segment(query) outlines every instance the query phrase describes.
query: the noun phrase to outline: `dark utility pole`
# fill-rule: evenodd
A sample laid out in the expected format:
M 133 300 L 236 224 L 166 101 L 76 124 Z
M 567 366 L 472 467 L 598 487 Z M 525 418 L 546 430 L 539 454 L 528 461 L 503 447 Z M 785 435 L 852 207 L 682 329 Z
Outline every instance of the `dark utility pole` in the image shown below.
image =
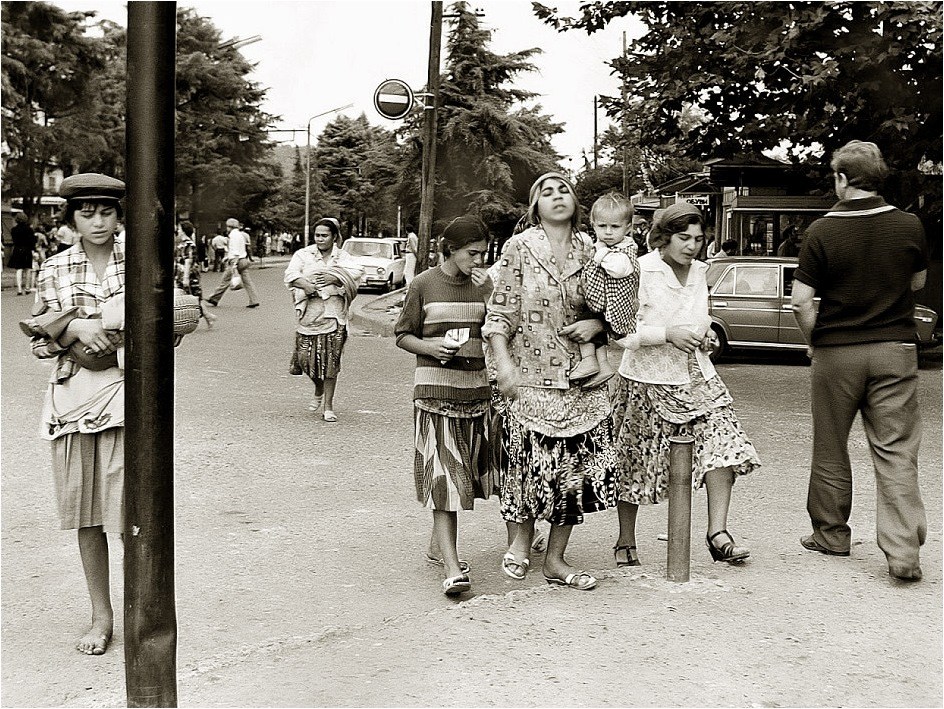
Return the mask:
M 622 191 L 625 198 L 629 199 L 628 153 L 628 132 L 627 119 L 628 115 L 626 79 L 624 73 L 622 81 L 621 101 L 622 147 Z M 622 35 L 622 53 L 624 61 L 626 58 L 626 32 L 624 31 Z
M 124 535 L 124 630 L 127 703 L 129 707 L 177 707 L 176 656 L 177 632 L 174 575 L 173 447 L 174 412 L 173 285 L 175 201 L 174 194 L 176 2 L 128 2 L 126 164 L 127 185 L 126 339 L 125 512 L 129 532 Z
M 593 143 L 593 167 L 595 171 L 598 166 L 598 156 L 599 152 L 598 145 L 598 96 L 595 94 L 593 101 L 593 136 L 594 134 Z
M 418 274 L 427 269 L 429 250 L 431 239 L 436 170 L 437 126 L 437 112 L 439 97 L 441 40 L 443 16 L 443 3 L 439 0 L 432 0 L 431 10 L 427 91 L 423 137 L 421 206 L 418 230 L 418 248 L 416 273 Z

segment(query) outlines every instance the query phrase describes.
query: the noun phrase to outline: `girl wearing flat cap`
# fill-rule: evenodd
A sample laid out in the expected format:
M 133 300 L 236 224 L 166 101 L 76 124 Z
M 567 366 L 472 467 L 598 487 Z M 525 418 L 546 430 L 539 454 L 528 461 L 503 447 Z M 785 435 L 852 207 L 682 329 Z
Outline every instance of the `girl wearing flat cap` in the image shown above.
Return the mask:
M 501 446 L 507 454 L 507 468 L 501 484 L 501 511 L 506 522 L 518 525 L 518 531 L 501 563 L 505 575 L 523 580 L 529 570 L 535 518 L 545 519 L 551 526 L 543 568 L 546 582 L 580 590 L 591 590 L 598 582 L 593 576 L 570 565 L 563 557 L 573 526 L 583 522 L 585 514 L 616 505 L 617 462 L 611 438 L 610 405 L 607 387 L 584 388 L 570 380 L 569 374 L 580 361 L 579 343 L 587 342 L 604 330 L 600 320 L 582 319 L 587 311 L 581 277 L 584 266 L 591 261 L 595 248 L 588 235 L 577 230 L 581 215 L 572 183 L 561 173 L 551 172 L 540 176 L 531 187 L 525 230 L 512 236 L 503 247 L 483 333 L 489 343 L 499 390 L 505 400 Z
M 125 532 L 123 513 L 124 453 L 124 375 L 115 353 L 123 343 L 123 306 L 125 274 L 125 243 L 115 236 L 122 213 L 120 202 L 125 190 L 124 182 L 104 175 L 89 173 L 67 177 L 58 190 L 66 200 L 63 220 L 80 235 L 80 240 L 68 249 L 46 259 L 39 273 L 38 296 L 32 319 L 20 324 L 31 335 L 32 353 L 39 358 L 56 360 L 42 410 L 42 437 L 51 442 L 53 476 L 61 529 L 77 529 L 78 544 L 92 605 L 91 627 L 77 641 L 76 648 L 87 655 L 103 655 L 114 632 L 109 583 L 109 551 L 106 533 Z
M 665 499 L 668 485 L 670 437 L 681 435 L 693 435 L 693 489 L 705 486 L 708 492 L 708 524 L 706 543 L 714 561 L 741 562 L 751 553 L 727 532 L 727 517 L 734 477 L 747 474 L 760 465 L 757 453 L 743 431 L 733 409 L 732 398 L 708 357 L 711 336 L 705 263 L 696 259 L 704 243 L 703 221 L 698 207 L 681 201 L 655 213 L 648 243 L 653 250 L 640 259 L 639 305 L 636 332 L 615 342 L 626 349 L 621 360 L 613 419 L 621 465 L 621 481 L 618 505 L 620 532 L 614 551 L 617 566 L 639 566 L 634 525 L 639 505 L 659 503 Z

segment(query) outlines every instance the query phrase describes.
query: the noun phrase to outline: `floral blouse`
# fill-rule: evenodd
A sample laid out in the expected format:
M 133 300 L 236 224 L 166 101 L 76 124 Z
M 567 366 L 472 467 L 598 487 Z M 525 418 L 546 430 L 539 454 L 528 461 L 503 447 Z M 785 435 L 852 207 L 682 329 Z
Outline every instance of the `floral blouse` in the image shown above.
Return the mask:
M 484 338 L 501 333 L 508 338 L 511 357 L 518 368 L 523 386 L 566 390 L 571 386 L 567 375 L 579 358 L 579 346 L 558 333 L 560 329 L 589 314 L 586 305 L 581 275 L 584 265 L 592 259 L 594 248 L 590 238 L 582 232 L 573 232 L 571 249 L 564 263 L 559 264 L 553 254 L 549 240 L 541 226 L 536 226 L 510 238 L 504 247 L 493 280 L 494 286 L 483 330 Z

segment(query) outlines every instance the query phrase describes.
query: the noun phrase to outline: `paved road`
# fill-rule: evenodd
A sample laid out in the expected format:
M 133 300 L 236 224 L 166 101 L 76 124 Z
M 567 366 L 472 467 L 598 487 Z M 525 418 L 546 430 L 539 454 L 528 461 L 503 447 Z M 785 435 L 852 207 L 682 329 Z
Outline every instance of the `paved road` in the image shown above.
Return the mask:
M 540 558 L 525 582 L 513 582 L 498 570 L 504 534 L 495 499 L 460 517 L 460 546 L 473 568 L 474 594 L 459 604 L 440 595 L 437 573 L 421 560 L 429 531 L 428 514 L 413 502 L 411 472 L 411 359 L 388 339 L 356 330 L 349 342 L 336 407 L 340 422 L 328 425 L 306 410 L 311 384 L 287 373 L 293 323 L 279 267 L 254 271 L 263 306 L 247 311 L 244 293 L 226 294 L 213 332 L 202 326 L 177 349 L 176 523 L 180 706 L 340 706 L 939 705 L 941 701 L 941 374 L 938 368 L 921 370 L 926 426 L 922 471 L 931 527 L 924 558 L 925 582 L 907 587 L 890 582 L 874 540 L 874 495 L 864 438 L 857 427 L 851 452 L 860 471 L 853 520 L 857 541 L 852 560 L 835 560 L 803 552 L 796 540 L 809 527 L 804 508 L 810 430 L 807 368 L 801 359 L 732 360 L 720 368 L 765 468 L 736 486 L 731 529 L 755 551 L 750 563 L 740 568 L 712 565 L 698 535 L 705 524 L 704 495 L 694 500 L 692 584 L 664 582 L 665 505 L 640 515 L 642 569 L 616 572 L 609 556 L 616 525 L 614 513 L 595 514 L 574 535 L 570 557 L 604 579 L 589 595 L 548 588 L 540 578 Z M 112 706 L 124 701 L 120 610 L 115 642 L 104 658 L 80 657 L 71 646 L 89 610 L 73 534 L 56 530 L 46 445 L 34 435 L 48 368 L 32 358 L 16 325 L 28 304 L 8 291 L 2 293 L 2 704 L 6 706 Z M 113 560 L 114 587 L 120 609 L 121 565 Z

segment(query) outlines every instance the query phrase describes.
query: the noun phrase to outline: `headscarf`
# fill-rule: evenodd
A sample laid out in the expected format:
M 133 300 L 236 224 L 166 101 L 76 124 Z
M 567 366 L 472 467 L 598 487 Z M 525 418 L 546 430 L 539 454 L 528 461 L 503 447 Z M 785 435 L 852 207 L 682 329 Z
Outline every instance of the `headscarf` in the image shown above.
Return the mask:
M 543 174 L 536 179 L 529 190 L 529 205 L 525 214 L 515 227 L 514 233 L 516 234 L 540 223 L 540 219 L 537 213 L 537 205 L 540 194 L 541 185 L 550 178 L 561 180 L 568 188 L 573 196 L 575 209 L 572 219 L 572 224 L 575 229 L 580 224 L 581 216 L 581 209 L 574 185 L 570 178 L 558 171 L 550 171 Z

